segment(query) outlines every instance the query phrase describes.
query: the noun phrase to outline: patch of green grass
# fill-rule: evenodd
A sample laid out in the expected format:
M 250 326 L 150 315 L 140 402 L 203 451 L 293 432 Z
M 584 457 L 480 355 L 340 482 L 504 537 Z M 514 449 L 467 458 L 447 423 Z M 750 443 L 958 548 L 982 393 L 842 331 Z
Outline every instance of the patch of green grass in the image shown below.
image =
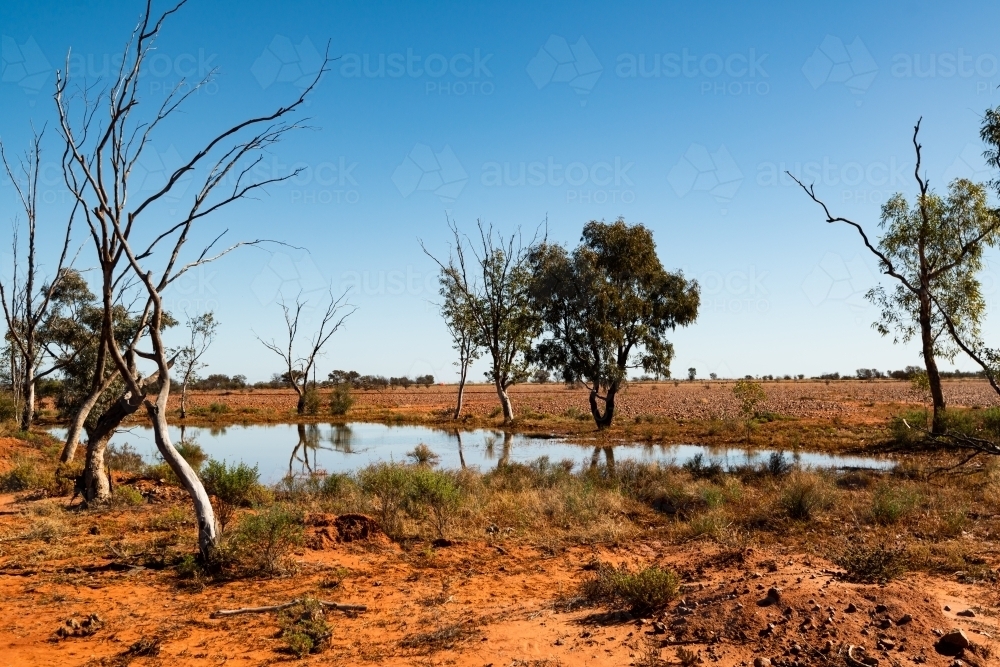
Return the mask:
M 905 548 L 892 546 L 883 541 L 870 545 L 863 542 L 853 542 L 832 558 L 833 562 L 846 571 L 844 577 L 848 581 L 859 583 L 884 583 L 897 577 L 905 571 L 906 553 Z
M 325 618 L 321 605 L 316 599 L 306 598 L 291 607 L 284 609 L 279 613 L 278 622 L 281 629 L 281 638 L 285 643 L 289 651 L 300 659 L 310 654 L 318 653 L 325 649 L 332 632 Z

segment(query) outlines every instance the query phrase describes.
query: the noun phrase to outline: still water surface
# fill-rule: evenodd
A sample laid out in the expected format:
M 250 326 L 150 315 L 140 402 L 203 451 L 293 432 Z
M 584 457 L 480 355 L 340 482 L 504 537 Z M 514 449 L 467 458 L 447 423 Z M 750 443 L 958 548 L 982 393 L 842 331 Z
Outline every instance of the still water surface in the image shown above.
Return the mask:
M 727 468 L 766 462 L 772 451 L 718 448 L 695 445 L 621 445 L 601 448 L 571 443 L 558 439 L 485 430 L 460 431 L 414 426 L 396 426 L 361 422 L 342 425 L 307 424 L 239 425 L 215 428 L 201 427 L 171 428 L 171 438 L 175 444 L 183 440 L 198 443 L 210 457 L 232 463 L 240 461 L 258 467 L 262 481 L 273 483 L 289 474 L 300 475 L 318 471 L 348 472 L 379 461 L 408 461 L 407 453 L 423 442 L 440 457 L 439 465 L 444 468 L 475 467 L 485 470 L 504 462 L 529 462 L 546 455 L 552 461 L 571 460 L 579 468 L 593 463 L 629 459 L 644 461 L 682 464 L 700 453 L 707 461 L 717 461 Z M 841 456 L 810 452 L 788 452 L 786 458 L 803 466 L 847 468 L 887 468 L 894 464 L 891 460 L 871 457 Z M 118 433 L 111 441 L 116 446 L 128 444 L 150 463 L 160 459 L 149 427 L 137 427 Z M 53 435 L 62 436 L 65 430 L 55 429 Z

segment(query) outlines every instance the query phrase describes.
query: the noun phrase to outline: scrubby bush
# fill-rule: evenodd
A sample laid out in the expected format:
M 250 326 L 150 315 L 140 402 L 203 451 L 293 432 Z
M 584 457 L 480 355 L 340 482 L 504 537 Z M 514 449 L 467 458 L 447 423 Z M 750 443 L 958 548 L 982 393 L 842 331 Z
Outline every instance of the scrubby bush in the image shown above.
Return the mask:
M 830 498 L 822 481 L 817 475 L 802 473 L 795 476 L 788 480 L 781 493 L 780 504 L 790 518 L 800 521 L 807 521 L 813 518 L 818 511 L 829 506 Z
M 178 453 L 197 473 L 207 458 L 207 454 L 201 446 L 196 442 L 192 440 L 183 440 L 174 447 Z
M 330 394 L 328 402 L 330 413 L 335 416 L 345 415 L 353 405 L 354 400 L 351 394 L 350 384 L 342 383 L 335 386 Z
M 711 460 L 706 465 L 704 455 L 699 452 L 681 466 L 695 479 L 704 479 L 717 480 L 721 478 L 725 471 L 720 462 L 716 460 Z
M 870 545 L 863 542 L 854 542 L 832 557 L 833 562 L 840 567 L 845 570 L 844 578 L 849 581 L 860 583 L 884 583 L 897 577 L 905 571 L 906 553 L 902 547 L 894 547 L 884 542 L 880 542 Z
M 893 417 L 890 423 L 891 438 L 893 443 L 901 447 L 911 447 L 918 444 L 924 440 L 930 413 L 926 410 L 909 410 L 901 414 Z
M 411 469 L 401 463 L 375 463 L 362 469 L 358 472 L 358 481 L 362 491 L 372 497 L 376 501 L 375 511 L 383 531 L 388 535 L 393 536 L 399 535 L 402 527 L 402 514 L 411 489 Z
M 12 393 L 8 391 L 0 391 L 0 423 L 12 421 L 18 418 L 17 404 Z
M 200 475 L 207 492 L 216 497 L 217 517 L 223 529 L 229 523 L 238 507 L 250 507 L 259 501 L 264 494 L 264 490 L 259 482 L 259 475 L 257 466 L 250 467 L 243 462 L 230 466 L 223 461 L 212 460 L 208 461 Z
M 420 443 L 412 450 L 406 454 L 414 463 L 420 466 L 435 466 L 441 458 L 424 443 Z
M 305 390 L 303 397 L 304 413 L 310 415 L 314 415 L 318 414 L 322 403 L 322 399 L 318 389 L 311 387 Z
M 227 414 L 231 411 L 228 405 L 222 403 L 216 402 L 212 402 L 208 407 L 208 411 L 210 415 L 215 416 Z
M 15 453 L 12 461 L 13 465 L 9 471 L 0 475 L 0 492 L 20 492 L 45 486 L 43 476 L 36 462 L 32 459 Z
M 441 538 L 445 538 L 445 532 L 459 506 L 461 493 L 458 487 L 450 475 L 446 473 L 423 468 L 415 472 L 412 476 L 409 504 L 413 515 L 419 517 L 425 513 L 429 514 L 434 527 Z
M 282 573 L 289 567 L 288 558 L 292 550 L 303 543 L 303 521 L 301 513 L 280 505 L 276 505 L 261 512 L 243 516 L 227 540 L 223 550 L 228 565 L 236 570 L 238 574 L 272 576 Z
M 332 632 L 325 618 L 322 606 L 317 600 L 307 597 L 296 604 L 279 612 L 278 622 L 281 632 L 281 638 L 287 646 L 289 651 L 301 659 L 307 655 L 321 652 L 327 645 Z
M 142 473 L 146 467 L 142 455 L 133 449 L 130 444 L 126 442 L 120 446 L 113 444 L 108 445 L 105 452 L 105 463 L 111 470 L 136 474 Z
M 111 502 L 113 506 L 120 507 L 133 507 L 142 505 L 145 501 L 141 493 L 133 487 L 125 485 L 118 485 L 113 488 Z
M 914 510 L 921 500 L 918 493 L 912 489 L 887 483 L 881 483 L 876 488 L 872 496 L 871 517 L 874 522 L 881 525 L 889 525 L 897 523 Z
M 647 613 L 662 610 L 679 592 L 680 580 L 677 574 L 672 571 L 655 566 L 649 567 L 633 572 L 624 564 L 617 568 L 606 564 L 598 565 L 596 576 L 583 584 L 583 595 L 592 602 L 612 606 L 624 606 L 637 613 Z

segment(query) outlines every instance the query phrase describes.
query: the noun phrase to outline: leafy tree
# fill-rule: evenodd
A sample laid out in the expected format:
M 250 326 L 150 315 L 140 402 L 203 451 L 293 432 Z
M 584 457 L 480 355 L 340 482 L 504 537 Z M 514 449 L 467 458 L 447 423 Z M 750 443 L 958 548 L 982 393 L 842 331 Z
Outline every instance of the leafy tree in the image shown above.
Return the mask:
M 732 391 L 740 406 L 740 416 L 745 428 L 745 441 L 749 444 L 754 422 L 759 412 L 759 406 L 767 398 L 761 384 L 750 379 L 741 379 L 736 381 Z
M 693 382 L 696 378 L 697 373 L 696 368 L 692 367 L 688 369 L 688 380 Z
M 932 434 L 941 434 L 945 429 L 945 403 L 937 361 L 939 357 L 953 359 L 959 350 L 958 339 L 977 340 L 985 307 L 977 275 L 982 267 L 984 249 L 996 244 L 1000 236 L 1000 216 L 988 206 L 984 186 L 959 178 L 949 185 L 947 196 L 943 197 L 931 191 L 926 178 L 921 175 L 921 146 L 917 140 L 920 127 L 919 121 L 914 128 L 912 140 L 916 155 L 915 179 L 919 190 L 912 205 L 902 194 L 893 195 L 882 207 L 880 227 L 884 232 L 877 246 L 873 245 L 860 224 L 846 218 L 833 216 L 826 205 L 818 199 L 813 187 L 798 183 L 814 201 L 822 206 L 828 223 L 840 222 L 855 227 L 865 245 L 878 259 L 881 271 L 895 280 L 894 289 L 887 290 L 881 285 L 868 292 L 867 298 L 882 309 L 880 319 L 872 326 L 883 335 L 894 333 L 894 342 L 907 342 L 915 338 L 919 340 L 933 404 Z
M 424 252 L 439 265 L 446 289 L 452 290 L 474 323 L 478 342 L 490 354 L 491 364 L 486 376 L 493 383 L 501 405 L 504 425 L 514 421 L 514 409 L 508 394 L 508 388 L 529 378 L 529 364 L 527 354 L 535 337 L 540 333 L 541 323 L 530 303 L 529 289 L 530 279 L 529 257 L 536 247 L 536 237 L 524 245 L 518 231 L 506 238 L 479 221 L 477 225 L 479 233 L 476 243 L 461 234 L 454 223 L 449 223 L 454 239 L 452 253 L 446 262 L 440 261 L 424 247 Z
M 467 297 L 460 284 L 443 268 L 440 278 L 440 292 L 442 299 L 440 310 L 452 340 L 452 347 L 458 354 L 458 359 L 454 362 L 459 370 L 459 379 L 455 410 L 452 419 L 459 419 L 463 405 L 464 393 L 469 368 L 473 362 L 482 355 L 482 348 L 479 327 L 472 308 L 472 303 Z
M 200 361 L 207 351 L 214 339 L 218 325 L 213 313 L 209 311 L 200 315 L 189 318 L 188 323 L 190 338 L 187 346 L 183 347 L 178 354 L 177 364 L 181 372 L 181 391 L 180 418 L 184 419 L 186 415 L 186 398 L 189 385 L 197 379 L 197 372 L 207 365 Z
M 531 254 L 531 304 L 543 321 L 546 335 L 534 348 L 532 358 L 541 366 L 558 370 L 566 383 L 583 382 L 589 389 L 591 411 L 599 430 L 610 426 L 613 420 L 616 396 L 626 382 L 629 369 L 639 368 L 659 376 L 668 376 L 674 348 L 665 336 L 679 326 L 685 326 L 695 321 L 699 304 L 699 289 L 696 282 L 685 279 L 683 273 L 666 272 L 657 255 L 652 232 L 641 224 L 629 225 L 621 217 L 614 223 L 592 221 L 584 227 L 581 244 L 571 253 L 561 246 L 543 244 Z

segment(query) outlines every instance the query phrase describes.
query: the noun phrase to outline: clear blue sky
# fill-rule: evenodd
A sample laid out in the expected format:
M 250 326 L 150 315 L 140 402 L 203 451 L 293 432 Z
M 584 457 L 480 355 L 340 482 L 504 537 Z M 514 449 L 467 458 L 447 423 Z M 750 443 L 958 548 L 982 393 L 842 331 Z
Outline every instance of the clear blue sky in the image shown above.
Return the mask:
M 176 81 L 219 67 L 217 81 L 186 105 L 184 116 L 154 139 L 147 183 L 223 125 L 290 100 L 329 39 L 332 54 L 341 56 L 305 109 L 315 130 L 300 133 L 274 149 L 265 162 L 268 175 L 304 165 L 304 176 L 214 217 L 197 236 L 201 242 L 228 227 L 232 239 L 275 238 L 309 251 L 243 249 L 171 290 L 174 312 L 214 310 L 222 323 L 221 338 L 209 354 L 210 371 L 264 378 L 280 367 L 254 338 L 281 335 L 276 294 L 322 296 L 326 285 L 355 288 L 350 300 L 359 308 L 330 344 L 319 373 L 346 367 L 366 373 L 454 376 L 448 339 L 435 309 L 434 265 L 420 252 L 418 238 L 445 254 L 447 214 L 469 231 L 479 217 L 505 231 L 533 229 L 547 218 L 552 239 L 574 244 L 585 221 L 621 217 L 653 229 L 663 263 L 701 281 L 704 303 L 697 324 L 674 335 L 676 376 L 695 366 L 700 376 L 851 371 L 859 367 L 896 368 L 920 362 L 915 346 L 895 346 L 869 327 L 878 312 L 862 296 L 880 277 L 852 230 L 823 224 L 819 210 L 780 174 L 786 168 L 813 182 L 835 210 L 876 228 L 880 204 L 896 190 L 913 196 L 911 126 L 923 116 L 924 165 L 934 188 L 957 176 L 987 178 L 977 134 L 982 112 L 1000 103 L 1000 48 L 996 36 L 1000 5 L 984 2 L 702 3 L 375 3 L 193 0 L 168 22 L 143 82 L 143 97 L 151 108 Z M 98 77 L 121 49 L 142 8 L 136 1 L 7 1 L 0 6 L 3 70 L 0 86 L 0 135 L 10 150 L 24 148 L 30 122 L 53 129 L 53 76 L 72 47 L 71 75 Z M 47 171 L 41 226 L 57 227 L 64 190 L 55 171 Z M 1000 260 L 993 256 L 984 278 L 990 310 L 1000 310 Z M 16 213 L 11 186 L 0 187 L 4 224 Z M 999 332 L 993 316 L 985 331 L 993 340 Z M 92 265 L 86 245 L 77 266 Z M 58 146 L 50 141 L 48 158 L 56 163 Z

